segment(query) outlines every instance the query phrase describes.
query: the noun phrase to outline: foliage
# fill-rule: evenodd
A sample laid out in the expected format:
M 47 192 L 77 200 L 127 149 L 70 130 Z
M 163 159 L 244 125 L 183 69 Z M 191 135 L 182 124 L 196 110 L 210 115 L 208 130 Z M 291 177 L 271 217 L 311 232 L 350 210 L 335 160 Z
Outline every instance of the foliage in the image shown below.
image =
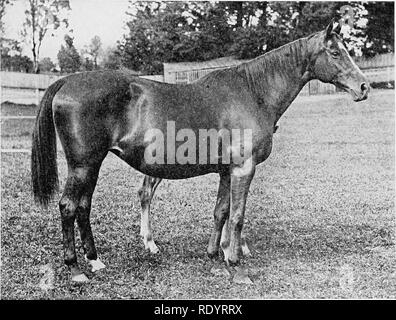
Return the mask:
M 121 64 L 121 57 L 119 51 L 115 48 L 108 47 L 108 48 L 104 50 L 103 55 L 103 57 L 101 63 L 101 67 L 105 69 L 116 69 L 120 68 Z
M 44 58 L 40 60 L 39 65 L 40 71 L 43 72 L 52 72 L 56 66 L 55 65 L 49 57 L 44 57 Z
M 1 38 L 3 37 L 2 35 L 4 31 L 4 25 L 3 18 L 6 12 L 6 7 L 13 4 L 11 0 L 0 0 L 0 28 Z
M 379 53 L 386 53 L 394 51 L 394 2 L 368 2 L 365 6 L 368 11 L 368 15 L 367 16 L 368 20 L 366 33 L 367 37 L 367 41 L 365 46 L 363 49 L 363 53 L 367 56 L 372 56 Z
M 102 43 L 100 37 L 96 35 L 91 40 L 90 44 L 84 48 L 83 52 L 82 50 L 83 61 L 84 59 L 83 68 L 88 71 L 90 70 L 94 70 L 98 69 L 98 58 L 103 52 L 102 47 Z
M 32 60 L 28 57 L 24 55 L 11 55 L 6 51 L 2 51 L 1 54 L 1 70 L 4 71 L 8 71 L 23 72 L 28 73 L 33 71 L 33 64 Z
M 211 59 L 225 55 L 231 42 L 229 25 L 222 9 L 208 2 L 184 3 L 180 2 L 162 3 L 144 3 L 138 2 L 136 6 L 136 13 L 130 15 L 132 19 L 127 24 L 130 31 L 118 48 L 124 65 L 134 70 L 143 71 L 150 74 L 162 73 L 162 62 L 197 61 Z
M 392 3 L 323 2 L 298 2 L 292 1 L 278 2 L 150 2 L 131 1 L 127 25 L 129 32 L 118 45 L 117 52 L 124 66 L 148 74 L 162 73 L 162 62 L 202 61 L 224 56 L 232 55 L 240 59 L 250 59 L 296 39 L 324 29 L 332 19 L 340 17 L 340 8 L 346 4 L 353 8 L 355 20 L 353 29 L 346 29 L 345 39 L 351 54 L 370 54 L 370 52 L 387 52 L 393 49 L 393 10 Z M 380 31 L 386 25 L 387 32 Z M 368 18 L 367 29 L 364 25 Z
M 64 40 L 65 38 L 65 47 L 63 44 L 57 55 L 58 60 L 60 68 L 62 73 L 71 73 L 75 72 L 79 70 L 81 66 L 81 59 L 79 54 L 74 46 L 72 37 L 68 35 L 65 35 Z
M 3 38 L 1 40 L 0 53 L 1 51 L 1 71 L 9 71 L 24 72 L 28 73 L 33 71 L 33 64 L 32 60 L 28 57 L 22 54 L 22 49 L 21 44 L 19 41 Z
M 68 25 L 68 20 L 65 18 L 61 18 L 61 14 L 62 10 L 70 10 L 69 0 L 29 0 L 29 6 L 25 13 L 25 20 L 22 32 L 22 36 L 31 43 L 31 48 L 35 72 L 39 74 L 39 58 L 42 41 L 50 30 L 55 30 L 60 27 L 61 24 Z

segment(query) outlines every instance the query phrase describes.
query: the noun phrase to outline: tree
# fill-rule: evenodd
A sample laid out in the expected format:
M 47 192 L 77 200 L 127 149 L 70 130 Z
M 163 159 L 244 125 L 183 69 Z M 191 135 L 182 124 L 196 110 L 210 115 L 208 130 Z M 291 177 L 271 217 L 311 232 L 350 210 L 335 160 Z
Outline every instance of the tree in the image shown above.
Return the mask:
M 214 2 L 140 2 L 132 1 L 129 7 L 133 9 L 127 24 L 129 32 L 119 44 L 117 49 L 123 65 L 135 70 L 151 74 L 162 73 L 162 62 L 202 61 L 224 56 L 232 55 L 240 59 L 250 59 L 287 43 L 321 30 L 325 29 L 332 19 L 340 17 L 342 6 L 348 5 L 353 9 L 354 23 L 352 28 L 344 32 L 346 45 L 351 54 L 360 55 L 364 46 L 363 53 L 371 52 L 388 52 L 393 49 L 393 3 L 335 2 L 306 2 L 302 1 L 264 2 L 243 2 L 239 1 L 229 2 L 224 1 Z M 367 15 L 369 20 L 366 28 Z
M 394 51 L 394 2 L 369 2 L 364 5 L 368 12 L 367 19 L 368 17 L 367 28 L 365 33 L 367 36 L 367 40 L 363 49 L 363 53 L 368 56 L 372 56 L 378 53 L 386 53 Z
M 150 74 L 162 73 L 162 62 L 199 61 L 224 56 L 230 43 L 230 34 L 231 28 L 227 21 L 227 17 L 223 9 L 210 2 L 188 2 L 150 3 L 134 2 L 130 5 L 135 9 L 135 13 L 129 13 L 131 19 L 127 24 L 130 32 L 118 46 L 123 65 L 134 70 Z
M 6 7 L 13 4 L 12 3 L 11 0 L 0 0 L 0 28 L 1 38 L 3 38 L 4 29 L 4 25 L 3 18 L 6 12 Z
M 81 59 L 79 54 L 74 46 L 72 37 L 66 34 L 64 38 L 65 42 L 65 46 L 63 45 L 62 44 L 57 56 L 60 68 L 62 73 L 71 73 L 75 72 L 79 70 L 81 66 Z
M 13 4 L 10 0 L 0 0 L 0 49 L 2 57 L 4 52 L 4 56 L 9 55 L 10 51 L 10 50 L 14 50 L 16 46 L 19 46 L 19 43 L 17 41 L 9 39 L 4 37 L 4 23 L 3 19 L 6 12 L 7 5 L 8 6 Z
M 7 48 L 1 51 L 1 69 L 2 71 L 6 71 L 23 72 L 28 73 L 33 71 L 33 63 L 30 58 L 24 55 L 17 54 L 13 55 L 11 55 L 8 49 L 10 48 Z
M 19 41 L 1 37 L 1 43 L 0 48 L 1 56 L 0 60 L 1 70 L 5 71 L 9 71 L 24 72 L 28 73 L 33 71 L 33 63 L 30 58 L 22 54 L 22 49 L 21 44 Z
M 26 39 L 28 39 L 31 44 L 31 48 L 35 72 L 39 74 L 39 58 L 42 41 L 50 30 L 55 30 L 60 27 L 61 24 L 68 26 L 68 20 L 65 18 L 61 18 L 62 11 L 70 9 L 69 0 L 28 0 L 29 6 L 25 13 L 26 18 L 23 27 L 22 35 Z
M 102 47 L 102 43 L 100 37 L 96 35 L 91 40 L 90 44 L 84 49 L 82 54 L 85 56 L 85 65 L 89 66 L 89 68 L 96 70 L 98 69 L 98 58 L 103 52 Z
M 43 72 L 52 72 L 54 70 L 55 66 L 55 65 L 49 57 L 44 57 L 44 58 L 40 60 L 39 65 L 40 71 Z
M 81 69 L 84 71 L 90 71 L 94 70 L 94 65 L 92 61 L 93 60 L 91 60 L 87 57 L 83 58 L 85 57 L 82 54 L 82 58 Z
M 101 67 L 105 69 L 112 69 L 114 70 L 120 68 L 122 64 L 121 61 L 121 55 L 117 48 L 116 48 L 109 47 L 104 50 L 103 54 L 103 58 L 101 62 Z

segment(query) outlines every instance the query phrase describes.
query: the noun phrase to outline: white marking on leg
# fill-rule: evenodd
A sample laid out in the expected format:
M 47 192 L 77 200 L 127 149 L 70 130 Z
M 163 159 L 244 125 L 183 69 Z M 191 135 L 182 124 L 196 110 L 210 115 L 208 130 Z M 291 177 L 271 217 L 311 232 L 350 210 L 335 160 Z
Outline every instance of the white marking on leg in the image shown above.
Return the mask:
M 248 158 L 241 167 L 238 167 L 234 168 L 232 174 L 237 177 L 243 177 L 248 175 L 252 172 L 253 168 L 253 160 L 250 156 L 249 160 Z
M 247 256 L 246 257 L 251 255 L 251 252 L 246 242 L 244 242 L 241 247 L 242 248 L 242 252 L 243 256 Z
M 231 249 L 229 245 L 225 247 L 222 246 L 223 253 L 224 255 L 224 260 L 228 265 L 229 261 L 229 258 L 231 253 Z
M 150 224 L 150 218 L 149 213 L 150 213 L 148 209 L 146 209 L 142 211 L 141 218 L 141 231 L 140 233 L 142 237 L 144 245 L 146 250 L 150 250 L 151 253 L 155 254 L 159 252 L 159 250 L 154 241 L 152 237 L 151 229 Z
M 94 272 L 101 270 L 105 268 L 107 267 L 102 263 L 100 259 L 98 258 L 95 260 L 89 260 L 86 255 L 85 257 L 86 261 L 91 265 L 91 271 Z
M 227 232 L 228 232 L 228 226 L 229 218 L 227 218 L 223 226 L 221 235 L 221 239 L 220 243 L 223 244 L 221 243 L 226 243 L 228 240 L 229 236 Z
M 229 219 L 227 219 L 224 224 L 223 227 L 221 237 L 220 245 L 224 254 L 224 261 L 228 263 L 229 258 L 230 254 L 230 248 L 229 237 L 230 237 L 229 233 L 229 229 L 228 227 L 229 223 Z
M 85 282 L 89 282 L 89 280 L 87 276 L 84 274 L 83 273 L 76 275 L 72 275 L 72 279 L 70 279 L 74 282 L 84 283 Z
M 149 240 L 151 241 L 147 241 L 147 245 L 151 253 L 154 254 L 158 253 L 160 251 L 156 245 L 154 241 L 155 240 Z

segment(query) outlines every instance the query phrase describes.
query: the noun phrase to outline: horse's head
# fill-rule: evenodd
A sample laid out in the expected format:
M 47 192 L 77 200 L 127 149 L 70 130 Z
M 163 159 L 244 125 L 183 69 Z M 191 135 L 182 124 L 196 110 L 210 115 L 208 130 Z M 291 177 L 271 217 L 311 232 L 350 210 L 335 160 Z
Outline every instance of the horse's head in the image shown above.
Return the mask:
M 352 59 L 347 50 L 340 35 L 341 25 L 333 21 L 330 24 L 325 31 L 319 33 L 317 39 L 319 43 L 316 47 L 311 67 L 311 72 L 313 72 L 313 77 L 327 83 L 332 83 L 338 87 L 350 93 L 354 101 L 366 100 L 369 90 L 369 84 L 367 79 Z

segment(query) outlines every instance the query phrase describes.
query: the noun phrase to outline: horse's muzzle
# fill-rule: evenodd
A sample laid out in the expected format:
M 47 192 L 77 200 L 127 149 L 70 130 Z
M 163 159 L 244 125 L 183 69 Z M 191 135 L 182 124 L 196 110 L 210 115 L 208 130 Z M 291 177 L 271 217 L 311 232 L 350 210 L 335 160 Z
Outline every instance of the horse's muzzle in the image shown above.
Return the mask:
M 344 90 L 350 93 L 351 94 L 354 101 L 357 102 L 365 100 L 368 98 L 368 94 L 370 90 L 370 86 L 365 82 L 362 82 L 359 89 L 349 88 L 346 86 L 342 86 Z
M 360 101 L 365 100 L 368 98 L 368 94 L 370 90 L 370 85 L 365 82 L 364 81 L 361 85 L 361 87 L 362 97 Z

